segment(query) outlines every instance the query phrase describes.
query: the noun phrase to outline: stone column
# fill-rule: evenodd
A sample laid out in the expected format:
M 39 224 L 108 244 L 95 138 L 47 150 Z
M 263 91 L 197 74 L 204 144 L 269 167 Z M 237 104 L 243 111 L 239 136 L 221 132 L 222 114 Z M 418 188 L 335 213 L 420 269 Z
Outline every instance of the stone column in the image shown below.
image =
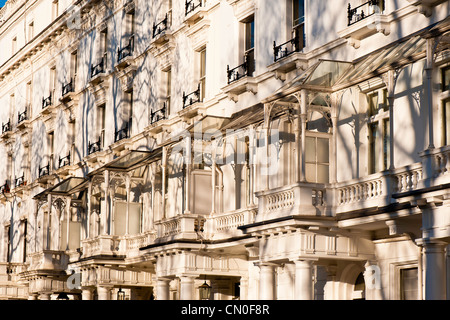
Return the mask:
M 170 300 L 170 294 L 169 285 L 170 281 L 169 279 L 165 279 L 161 278 L 157 280 L 156 287 L 156 299 L 159 300 Z
M 42 300 L 50 300 L 51 296 L 51 292 L 41 292 L 39 296 L 39 299 Z
M 93 288 L 89 287 L 83 287 L 82 290 L 82 300 L 93 300 Z
M 106 286 L 101 286 L 97 287 L 98 296 L 98 300 L 111 300 L 111 295 L 112 287 Z
M 36 293 L 31 293 L 28 298 L 28 300 L 38 300 L 38 294 Z
M 181 282 L 180 287 L 180 300 L 191 300 L 193 299 L 194 287 L 194 277 L 192 276 L 181 276 L 180 278 Z
M 294 296 L 296 300 L 313 300 L 312 274 L 312 260 L 307 260 L 299 259 L 294 261 L 295 265 L 295 296 Z
M 259 265 L 260 271 L 259 296 L 259 300 L 275 300 L 275 264 L 271 263 L 262 263 Z
M 425 300 L 446 300 L 446 260 L 445 249 L 448 243 L 437 241 L 423 241 L 423 260 L 424 282 L 424 296 Z

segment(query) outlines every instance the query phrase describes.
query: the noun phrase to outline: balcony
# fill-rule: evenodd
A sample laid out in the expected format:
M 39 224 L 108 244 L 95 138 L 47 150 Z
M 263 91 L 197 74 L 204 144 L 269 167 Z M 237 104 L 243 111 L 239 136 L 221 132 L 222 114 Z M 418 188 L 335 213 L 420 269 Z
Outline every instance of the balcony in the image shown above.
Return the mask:
M 24 176 L 24 175 L 21 176 L 15 179 L 15 185 L 14 183 L 15 188 L 19 188 L 27 185 L 27 181 L 25 181 Z
M 151 110 L 150 121 L 152 125 L 157 123 L 158 122 L 167 118 L 167 113 L 166 115 L 167 109 L 167 102 L 164 102 L 163 105 L 164 106 L 160 109 L 155 111 Z
M 164 19 L 162 20 L 157 23 L 153 22 L 152 33 L 152 44 L 158 46 L 160 46 L 167 42 L 172 38 L 172 34 L 170 30 L 171 24 L 171 15 L 170 15 L 166 13 Z
M 129 124 L 127 122 L 124 127 L 121 129 L 115 131 L 114 138 L 114 142 L 117 142 L 124 139 L 128 139 L 130 136 Z
M 121 241 L 119 236 L 105 235 L 101 235 L 94 238 L 87 239 L 82 241 L 82 257 L 85 258 L 99 256 L 116 256 L 120 254 L 120 245 Z
M 327 210 L 325 184 L 309 183 L 304 183 L 300 182 L 295 184 L 265 191 L 257 192 L 256 195 L 258 198 L 258 214 L 256 217 L 256 222 L 290 216 L 300 215 L 309 216 L 326 216 L 330 214 Z
M 245 92 L 251 92 L 256 95 L 257 91 L 257 85 L 256 81 L 253 77 L 254 66 L 255 62 L 253 56 L 253 51 L 244 55 L 244 62 L 236 67 L 230 69 L 229 65 L 227 65 L 227 86 L 221 89 L 228 95 L 228 97 L 232 100 L 236 102 L 239 95 Z
M 133 34 L 129 39 L 127 45 L 121 48 L 118 48 L 117 53 L 117 63 L 116 68 L 122 69 L 130 65 L 130 60 L 132 60 L 133 59 L 134 43 L 135 36 Z
M 360 41 L 376 33 L 382 33 L 385 35 L 389 35 L 390 31 L 390 24 L 387 15 L 383 14 L 385 6 L 384 0 L 370 0 L 356 7 L 352 8 L 350 3 L 348 6 L 347 11 L 347 28 L 337 33 L 342 38 L 347 39 L 349 44 L 356 48 L 360 47 Z
M 275 72 L 275 77 L 279 79 L 285 81 L 287 73 L 296 70 L 305 70 L 308 65 L 303 53 L 304 43 L 303 29 L 301 29 L 302 34 L 300 37 L 299 31 L 295 30 L 293 38 L 285 42 L 277 45 L 275 40 L 273 43 L 273 51 L 274 63 L 268 66 L 268 69 L 273 72 Z
M 88 149 L 87 154 L 90 155 L 97 152 L 101 151 L 102 147 L 101 149 L 102 143 L 102 139 L 100 135 L 97 141 L 92 143 L 89 140 L 88 145 Z
M 49 162 L 46 166 L 40 167 L 39 166 L 38 173 L 38 177 L 39 179 L 49 175 L 50 173 L 50 164 Z
M 206 11 L 207 0 L 185 0 L 185 23 L 189 26 L 191 26 L 199 21 L 205 17 Z
M 71 92 L 72 94 L 75 90 L 74 89 L 74 81 L 71 77 L 70 82 L 67 83 L 62 85 L 62 92 L 60 100 L 62 102 L 66 102 L 71 100 L 72 99 Z
M 155 223 L 157 234 L 155 242 L 158 243 L 179 239 L 189 239 L 194 240 L 198 239 L 199 233 L 203 233 L 206 219 L 202 216 L 193 214 L 183 214 L 170 218 L 164 219 Z
M 19 129 L 23 129 L 27 127 L 29 123 L 28 115 L 27 112 L 27 108 L 24 108 L 26 109 L 22 112 L 18 112 L 18 117 L 17 128 Z
M 1 194 L 10 193 L 10 188 L 7 182 L 5 182 L 5 184 L 1 186 L 0 187 L 0 192 Z
M 183 109 L 187 108 L 194 104 L 201 102 L 201 88 L 199 83 L 197 90 L 194 91 L 186 95 L 184 91 L 183 94 Z
M 43 251 L 29 254 L 30 261 L 30 265 L 28 269 L 30 271 L 52 271 L 59 272 L 67 270 L 68 260 L 68 256 L 62 251 L 45 250 Z
M 9 119 L 7 123 L 2 123 L 2 127 L 1 136 L 2 139 L 6 139 L 9 138 L 10 134 L 12 133 L 11 126 L 11 122 Z
M 248 208 L 237 210 L 230 212 L 215 215 L 211 217 L 206 217 L 205 228 L 205 233 L 207 237 L 213 240 L 219 240 L 234 237 L 243 236 L 242 232 L 239 227 L 250 224 L 254 223 L 256 215 L 257 210 L 256 206 Z
M 70 151 L 67 156 L 61 158 L 61 156 L 59 156 L 58 161 L 58 169 L 60 169 L 66 166 L 69 166 L 70 164 Z
M 53 102 L 52 99 L 52 94 L 51 94 L 48 96 L 43 98 L 42 101 L 42 112 L 43 114 L 47 114 L 51 112 L 51 107 Z
M 99 63 L 95 65 L 92 65 L 90 69 L 90 82 L 95 85 L 104 80 L 104 78 L 106 71 L 106 55 L 101 58 L 101 59 Z

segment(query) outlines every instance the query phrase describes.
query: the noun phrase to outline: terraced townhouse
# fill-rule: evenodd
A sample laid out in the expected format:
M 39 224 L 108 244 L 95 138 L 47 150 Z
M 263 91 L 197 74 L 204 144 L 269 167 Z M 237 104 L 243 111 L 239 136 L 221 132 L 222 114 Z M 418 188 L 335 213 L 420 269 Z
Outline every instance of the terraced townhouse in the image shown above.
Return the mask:
M 152 0 L 8 0 L 0 12 L 0 248 L 0 299 L 147 300 L 247 300 L 449 299 L 450 291 L 450 2 L 437 0 Z

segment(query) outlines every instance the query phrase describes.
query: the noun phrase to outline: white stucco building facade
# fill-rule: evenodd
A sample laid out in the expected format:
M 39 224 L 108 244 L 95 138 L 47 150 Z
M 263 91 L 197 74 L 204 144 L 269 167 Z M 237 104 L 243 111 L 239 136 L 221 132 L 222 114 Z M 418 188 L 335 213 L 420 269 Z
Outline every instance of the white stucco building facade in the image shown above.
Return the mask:
M 323 300 L 345 300 L 450 299 L 450 5 L 448 1 L 426 0 L 319 0 L 159 0 L 9 0 L 0 11 L 0 191 L 0 299 L 50 300 L 65 297 L 78 300 L 195 300 L 200 299 L 200 284 L 208 283 L 210 300 Z

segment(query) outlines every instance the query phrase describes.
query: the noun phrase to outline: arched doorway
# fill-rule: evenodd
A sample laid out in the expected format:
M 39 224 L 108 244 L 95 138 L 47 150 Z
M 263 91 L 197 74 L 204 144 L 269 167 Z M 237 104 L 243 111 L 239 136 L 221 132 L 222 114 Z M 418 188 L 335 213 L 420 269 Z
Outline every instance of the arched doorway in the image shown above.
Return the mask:
M 365 283 L 363 273 L 361 272 L 356 279 L 352 296 L 353 301 L 354 300 L 365 300 Z

